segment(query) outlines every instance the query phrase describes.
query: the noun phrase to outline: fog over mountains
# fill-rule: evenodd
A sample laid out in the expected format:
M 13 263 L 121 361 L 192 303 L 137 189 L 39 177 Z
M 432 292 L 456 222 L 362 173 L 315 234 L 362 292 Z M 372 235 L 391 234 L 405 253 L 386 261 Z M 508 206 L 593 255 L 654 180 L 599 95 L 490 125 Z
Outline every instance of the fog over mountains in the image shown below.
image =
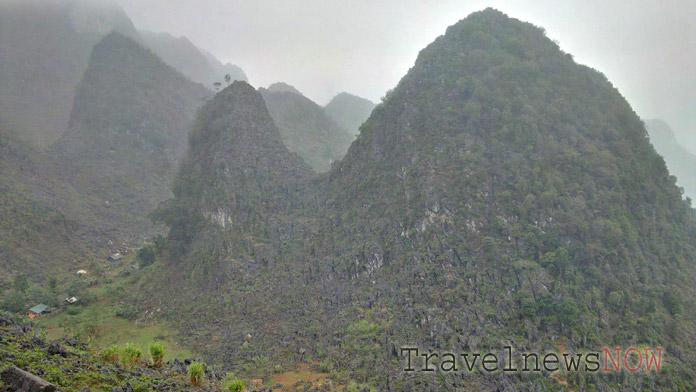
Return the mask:
M 67 391 L 102 390 L 399 391 L 634 390 L 679 391 L 696 389 L 696 287 L 696 213 L 691 202 L 696 193 L 696 157 L 683 142 L 686 121 L 642 120 L 632 101 L 608 76 L 578 60 L 542 27 L 491 7 L 461 14 L 422 47 L 407 71 L 398 64 L 376 64 L 402 73 L 377 102 L 357 95 L 366 84 L 343 87 L 322 83 L 334 76 L 332 51 L 309 53 L 294 46 L 297 31 L 273 30 L 277 52 L 266 52 L 265 34 L 226 36 L 245 68 L 235 65 L 227 45 L 133 23 L 118 2 L 15 0 L 0 3 L 0 350 L 0 389 L 16 390 L 29 383 Z M 660 370 L 619 371 L 489 371 L 481 363 L 474 371 L 448 372 L 440 359 L 431 363 L 438 371 L 405 371 L 403 347 L 417 347 L 425 352 L 518 353 L 587 354 L 609 347 L 663 350 Z M 306 60 L 306 70 L 288 72 L 294 61 L 282 61 L 287 46 Z M 210 17 L 228 6 L 202 1 L 192 18 Z M 249 68 L 255 55 L 279 56 L 269 67 Z M 278 76 L 259 87 L 254 77 L 274 68 Z M 137 16 L 160 3 L 126 4 Z M 379 6 L 407 19 L 409 11 L 386 4 Z M 289 77 L 312 71 L 316 84 Z M 171 19 L 190 6 L 173 1 Z M 330 98 L 319 102 L 317 91 L 331 87 Z M 272 10 L 267 16 L 280 27 L 286 24 Z M 237 42 L 245 40 L 256 55 L 241 50 Z M 255 7 L 239 2 L 238 15 Z M 428 358 L 417 358 L 415 365 L 428 367 Z M 223 13 L 232 25 L 238 14 Z M 435 14 L 423 13 L 424 25 Z M 433 12 L 452 6 L 437 4 Z

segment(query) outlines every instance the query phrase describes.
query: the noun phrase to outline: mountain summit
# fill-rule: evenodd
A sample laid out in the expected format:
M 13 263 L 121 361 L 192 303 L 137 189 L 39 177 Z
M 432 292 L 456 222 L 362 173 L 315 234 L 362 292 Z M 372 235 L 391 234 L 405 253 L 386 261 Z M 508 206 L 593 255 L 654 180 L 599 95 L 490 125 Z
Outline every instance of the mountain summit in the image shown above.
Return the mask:
M 359 128 L 369 116 L 376 105 L 369 100 L 344 92 L 342 92 L 334 97 L 324 108 L 325 113 L 339 125 L 356 136 L 359 132 Z
M 387 335 L 402 335 L 394 341 L 428 347 L 496 348 L 506 339 L 523 342 L 524 348 L 554 345 L 552 336 L 565 336 L 567 347 L 576 350 L 608 344 L 639 344 L 658 341 L 671 347 L 675 367 L 687 373 L 689 355 L 677 345 L 695 346 L 693 339 L 681 340 L 669 332 L 674 324 L 687 329 L 682 303 L 695 301 L 694 291 L 680 275 L 686 273 L 693 279 L 693 261 L 696 257 L 694 216 L 666 169 L 665 164 L 649 143 L 644 125 L 618 91 L 597 71 L 577 64 L 539 29 L 490 9 L 476 13 L 448 28 L 446 33 L 421 51 L 412 69 L 374 110 L 341 163 L 332 168 L 328 195 L 334 211 L 333 222 L 340 220 L 344 232 L 329 243 L 338 244 L 333 253 L 354 255 L 344 273 L 361 276 L 363 303 L 383 297 L 373 306 L 389 308 L 393 322 Z

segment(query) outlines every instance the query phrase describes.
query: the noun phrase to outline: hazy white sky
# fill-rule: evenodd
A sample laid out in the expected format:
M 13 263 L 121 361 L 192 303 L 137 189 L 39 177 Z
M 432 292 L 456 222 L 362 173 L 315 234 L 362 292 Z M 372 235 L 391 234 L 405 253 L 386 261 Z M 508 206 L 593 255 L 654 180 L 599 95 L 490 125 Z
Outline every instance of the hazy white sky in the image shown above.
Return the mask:
M 641 117 L 664 119 L 680 132 L 682 141 L 696 149 L 696 0 L 653 1 L 649 0 L 540 0 L 534 1 L 512 0 L 421 1 L 413 0 L 116 0 L 130 16 L 137 28 L 168 32 L 176 36 L 184 35 L 197 45 L 210 51 L 220 59 L 241 66 L 254 86 L 265 86 L 276 81 L 283 81 L 293 85 L 316 102 L 324 104 L 338 92 L 347 91 L 376 101 L 402 77 L 413 63 L 419 51 L 453 24 L 470 13 L 491 6 L 519 19 L 544 27 L 549 37 L 559 41 L 562 48 L 573 55 L 578 62 L 594 67 L 604 73 L 631 103 Z

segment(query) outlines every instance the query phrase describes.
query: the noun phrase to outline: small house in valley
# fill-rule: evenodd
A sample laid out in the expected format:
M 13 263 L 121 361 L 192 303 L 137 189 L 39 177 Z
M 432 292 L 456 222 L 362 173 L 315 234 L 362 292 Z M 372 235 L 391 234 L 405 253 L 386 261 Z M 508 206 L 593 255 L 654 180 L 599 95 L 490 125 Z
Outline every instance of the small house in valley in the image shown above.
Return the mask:
M 108 260 L 112 263 L 117 263 L 121 261 L 121 257 L 120 253 L 116 253 L 109 256 Z
M 45 314 L 50 312 L 50 309 L 47 305 L 43 304 L 39 304 L 29 309 L 29 318 L 34 318 Z

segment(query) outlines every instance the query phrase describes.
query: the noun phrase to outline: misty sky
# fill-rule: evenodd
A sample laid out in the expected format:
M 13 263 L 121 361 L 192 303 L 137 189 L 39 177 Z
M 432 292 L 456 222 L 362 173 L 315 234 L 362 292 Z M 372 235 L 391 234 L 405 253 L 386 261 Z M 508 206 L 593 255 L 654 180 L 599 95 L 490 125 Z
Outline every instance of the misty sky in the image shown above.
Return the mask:
M 265 86 L 278 80 L 289 83 L 320 104 L 325 104 L 336 92 L 347 91 L 377 101 L 396 84 L 414 62 L 419 50 L 443 33 L 447 27 L 473 12 L 491 6 L 519 19 L 544 27 L 549 37 L 560 42 L 561 48 L 575 56 L 576 61 L 593 67 L 604 73 L 629 101 L 642 118 L 663 118 L 678 132 L 683 143 L 696 150 L 696 135 L 696 0 L 654 1 L 567 0 L 510 1 L 316 0 L 116 0 L 130 16 L 137 28 L 186 36 L 195 44 L 210 51 L 220 59 L 241 66 L 254 86 Z

